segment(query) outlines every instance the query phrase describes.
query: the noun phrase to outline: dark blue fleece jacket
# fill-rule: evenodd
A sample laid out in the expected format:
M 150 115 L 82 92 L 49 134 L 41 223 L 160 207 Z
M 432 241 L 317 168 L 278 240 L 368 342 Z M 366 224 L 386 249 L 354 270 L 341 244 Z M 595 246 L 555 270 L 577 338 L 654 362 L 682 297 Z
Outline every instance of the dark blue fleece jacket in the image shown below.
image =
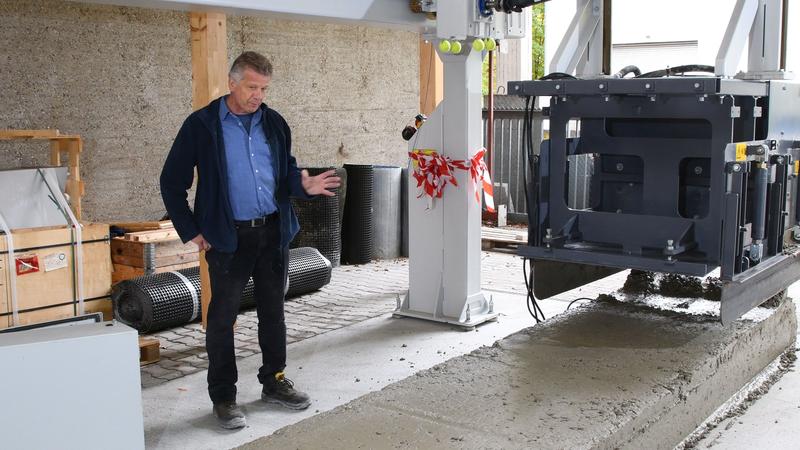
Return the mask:
M 220 99 L 216 99 L 207 106 L 191 114 L 184 122 L 165 161 L 160 178 L 161 194 L 167 211 L 181 239 L 186 243 L 201 233 L 212 247 L 223 252 L 234 252 L 237 247 L 237 236 L 229 197 L 226 162 L 219 111 Z M 290 196 L 306 199 L 310 198 L 301 186 L 301 174 L 291 153 L 291 133 L 288 125 L 280 114 L 263 104 L 261 108 L 264 118 L 262 122 L 270 147 L 276 183 L 275 199 L 280 217 L 282 246 L 287 247 L 300 228 L 290 202 Z M 198 180 L 193 210 L 188 206 L 187 191 L 193 184 L 195 168 L 197 168 Z

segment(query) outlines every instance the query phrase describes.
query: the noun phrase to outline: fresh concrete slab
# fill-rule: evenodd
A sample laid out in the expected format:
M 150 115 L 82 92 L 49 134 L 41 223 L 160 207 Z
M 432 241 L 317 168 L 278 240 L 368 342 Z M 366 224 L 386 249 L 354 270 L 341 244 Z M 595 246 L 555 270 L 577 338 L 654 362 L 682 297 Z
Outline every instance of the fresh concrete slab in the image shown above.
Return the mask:
M 239 360 L 239 403 L 244 405 L 249 427 L 233 432 L 220 429 L 210 414 L 211 406 L 206 393 L 206 372 L 196 373 L 153 387 L 143 389 L 146 445 L 148 449 L 221 449 L 235 447 L 268 435 L 279 429 L 336 407 L 457 356 L 494 342 L 534 324 L 526 309 L 524 296 L 488 290 L 500 315 L 497 321 L 485 324 L 470 333 L 451 326 L 414 319 L 394 319 L 387 315 L 313 337 L 289 346 L 287 376 L 295 382 L 297 387 L 309 393 L 314 401 L 307 411 L 296 412 L 265 404 L 259 400 L 260 388 L 256 378 L 260 354 Z M 542 307 L 549 318 L 564 310 L 566 303 L 561 301 L 547 301 Z
M 289 427 L 242 447 L 248 449 L 281 448 L 672 448 L 770 362 L 794 345 L 797 328 L 794 304 L 786 301 L 774 310 L 757 310 L 750 320 L 742 320 L 723 328 L 716 319 L 703 316 L 689 316 L 632 304 L 597 303 L 566 313 L 539 326 L 527 329 L 495 343 L 438 365 L 342 406 Z M 387 364 L 377 357 L 372 364 Z
M 782 374 L 775 384 L 770 386 L 768 380 L 766 385 L 757 387 L 758 391 L 767 391 L 756 400 L 730 405 L 735 409 L 713 429 L 693 446 L 698 449 L 719 449 L 744 450 L 769 448 L 774 449 L 794 449 L 800 446 L 800 397 L 800 375 L 795 364 L 789 370 Z M 789 296 L 795 299 L 800 298 L 800 282 L 789 287 Z M 800 310 L 798 310 L 798 320 L 800 320 Z

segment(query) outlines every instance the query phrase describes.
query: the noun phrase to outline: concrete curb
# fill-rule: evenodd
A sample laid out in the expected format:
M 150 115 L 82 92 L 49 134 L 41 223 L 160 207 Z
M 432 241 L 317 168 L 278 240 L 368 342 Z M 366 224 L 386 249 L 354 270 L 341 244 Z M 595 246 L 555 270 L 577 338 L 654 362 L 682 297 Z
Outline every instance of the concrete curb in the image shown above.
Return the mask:
M 773 310 L 763 312 L 761 320 L 741 321 L 724 328 L 714 319 L 681 315 L 628 304 L 596 303 L 503 339 L 494 345 L 451 360 L 323 414 L 308 419 L 242 447 L 249 448 L 467 448 L 673 448 L 731 396 L 795 342 L 797 322 L 793 303 L 788 301 Z

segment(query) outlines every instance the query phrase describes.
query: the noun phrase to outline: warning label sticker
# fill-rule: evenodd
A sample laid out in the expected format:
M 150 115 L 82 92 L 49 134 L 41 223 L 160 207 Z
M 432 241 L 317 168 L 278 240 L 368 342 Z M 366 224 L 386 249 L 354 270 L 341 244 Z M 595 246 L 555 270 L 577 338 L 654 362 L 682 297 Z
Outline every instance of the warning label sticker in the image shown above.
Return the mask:
M 66 254 L 62 252 L 63 253 L 57 253 L 51 254 L 44 256 L 44 268 L 45 272 L 65 268 L 68 266 Z

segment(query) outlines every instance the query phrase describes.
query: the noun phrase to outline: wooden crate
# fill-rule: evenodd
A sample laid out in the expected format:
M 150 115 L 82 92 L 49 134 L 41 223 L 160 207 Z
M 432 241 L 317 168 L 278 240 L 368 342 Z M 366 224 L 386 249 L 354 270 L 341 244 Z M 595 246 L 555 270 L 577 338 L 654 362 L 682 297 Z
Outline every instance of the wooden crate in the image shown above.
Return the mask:
M 113 283 L 149 274 L 167 272 L 187 268 L 199 266 L 199 254 L 196 245 L 190 242 L 185 244 L 174 234 L 174 230 L 159 230 L 129 233 L 122 237 L 112 239 L 111 244 L 112 259 L 114 267 Z
M 188 268 L 197 267 L 199 264 L 198 260 L 193 262 L 159 267 L 148 269 L 113 263 L 112 284 L 146 275 L 169 272 Z
M 62 154 L 66 154 L 67 158 L 68 176 L 66 186 L 66 191 L 69 196 L 70 206 L 76 216 L 80 221 L 82 212 L 81 200 L 85 193 L 85 188 L 80 173 L 80 156 L 83 150 L 83 141 L 79 135 L 63 135 L 56 129 L 45 129 L 43 130 L 0 130 L 0 140 L 45 140 L 50 142 L 50 164 L 54 166 L 62 166 Z
M 10 261 L 5 237 L 0 234 L 0 328 L 6 328 L 13 325 L 11 298 L 8 269 L 19 273 L 16 278 L 19 326 L 74 316 L 77 309 L 77 288 L 75 284 L 75 266 L 72 230 L 64 226 L 12 230 L 15 255 L 15 261 Z M 83 288 L 85 312 L 102 312 L 105 320 L 112 319 L 112 307 L 110 298 L 111 276 L 111 264 L 108 224 L 85 224 L 82 229 L 83 267 Z M 38 268 L 24 273 L 25 268 L 30 266 Z M 18 263 L 23 271 L 17 270 Z

